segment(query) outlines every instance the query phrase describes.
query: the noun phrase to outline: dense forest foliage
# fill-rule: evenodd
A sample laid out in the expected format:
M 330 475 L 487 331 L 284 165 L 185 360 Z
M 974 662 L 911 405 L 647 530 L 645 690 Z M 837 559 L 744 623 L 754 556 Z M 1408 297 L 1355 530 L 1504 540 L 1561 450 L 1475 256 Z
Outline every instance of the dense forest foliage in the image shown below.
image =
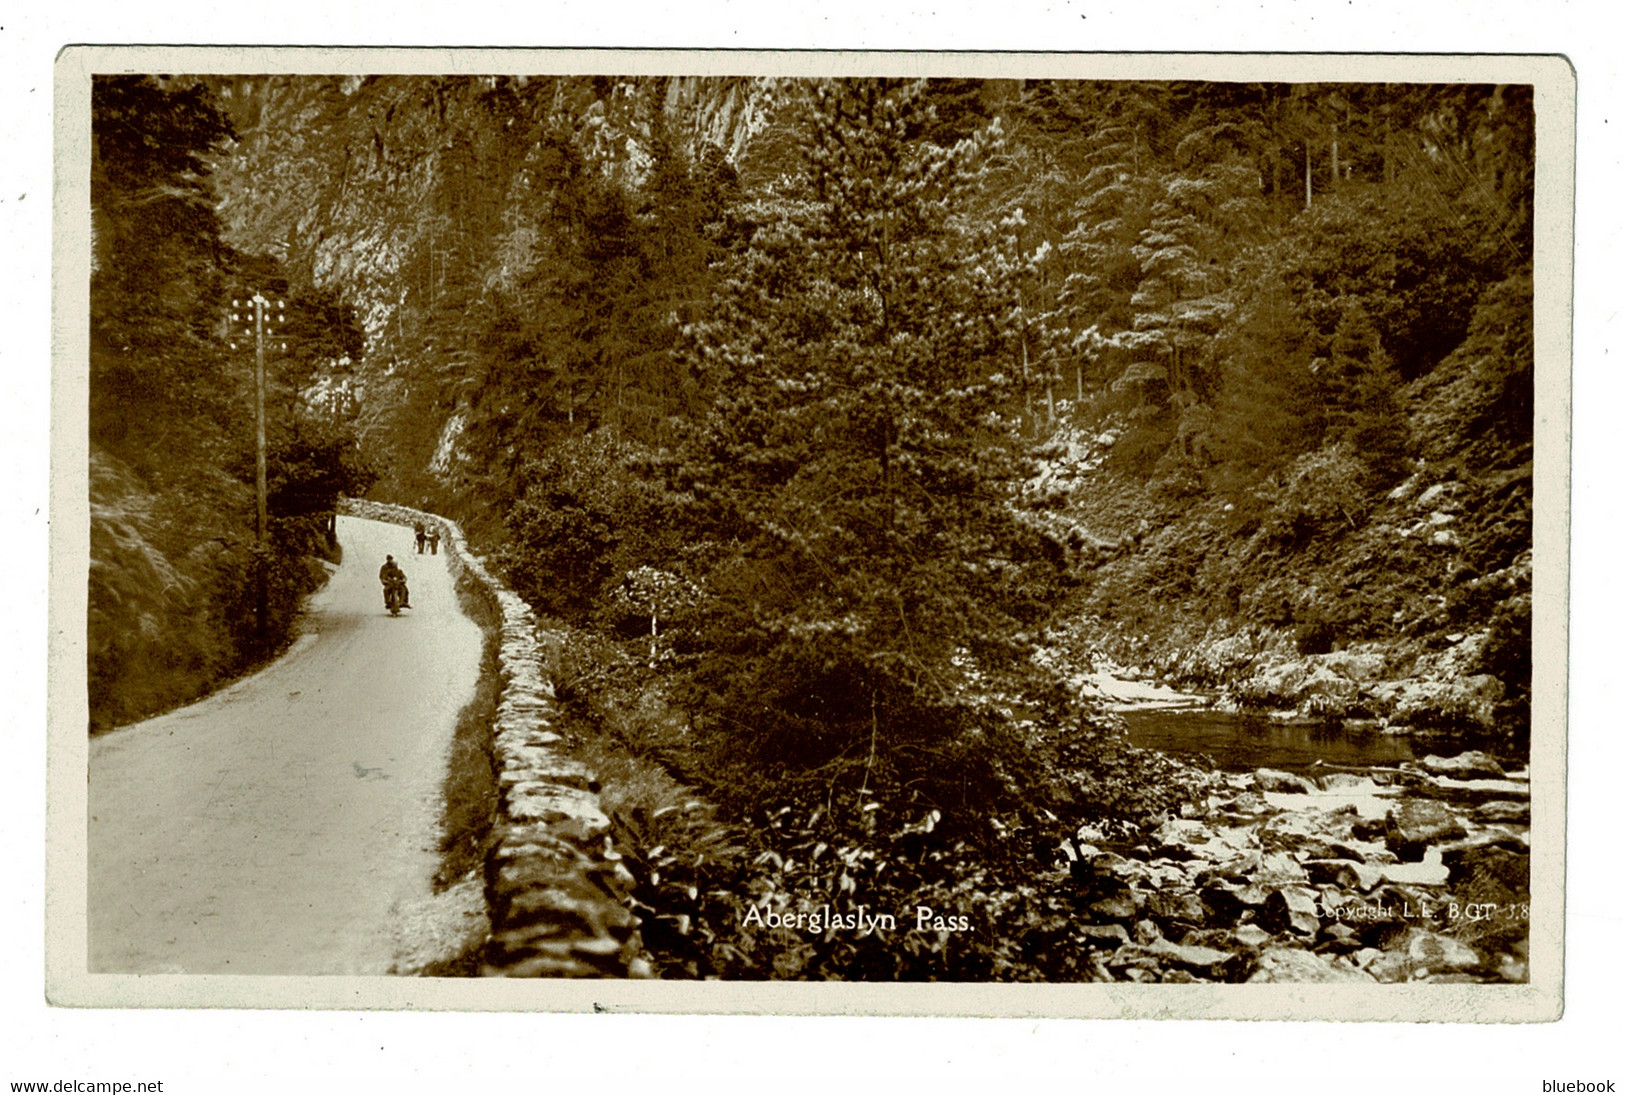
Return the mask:
M 808 894 L 879 881 L 915 895 L 979 886 L 1090 816 L 1105 824 L 1178 805 L 1188 777 L 1127 745 L 1077 688 L 1080 673 L 1111 660 L 1226 692 L 1233 702 L 1516 737 L 1528 723 L 1532 396 L 1533 99 L 1529 87 L 1032 81 L 547 77 L 244 77 L 98 83 L 93 405 L 101 599 L 125 620 L 91 655 L 112 664 L 158 606 L 129 604 L 116 584 L 143 567 L 188 566 L 238 583 L 212 594 L 189 576 L 163 610 L 204 597 L 227 650 L 240 649 L 245 566 L 243 361 L 222 351 L 224 302 L 253 268 L 274 272 L 304 333 L 286 365 L 277 465 L 315 487 L 279 524 L 282 557 L 301 554 L 299 516 L 365 484 L 357 454 L 379 475 L 375 494 L 461 518 L 519 591 L 568 638 L 555 677 L 629 785 L 694 788 L 726 818 L 793 834 Z M 719 877 L 669 863 L 663 901 L 687 892 L 688 971 L 760 972 L 774 961 L 691 942 Z M 642 846 L 715 844 L 714 863 L 746 863 L 722 831 L 683 810 L 627 801 L 624 824 L 686 832 Z M 876 952 L 811 958 L 830 976 L 905 959 Z M 1388 691 L 1328 673 L 1332 656 L 1367 658 Z M 1032 958 L 979 951 L 963 960 L 1018 969 Z
M 269 536 L 262 547 L 256 529 L 253 333 L 232 306 L 257 291 L 286 294 L 287 283 L 274 260 L 233 250 L 224 240 L 210 173 L 213 154 L 236 135 L 209 89 L 195 82 L 119 76 L 96 78 L 92 103 L 92 242 L 89 385 L 90 464 L 89 685 L 91 728 L 104 730 L 194 698 L 274 651 L 289 633 L 301 598 L 322 575 L 316 559 L 328 552 L 327 522 L 339 494 L 366 488 L 368 479 L 351 433 L 330 405 L 309 402 L 302 393 L 343 354 L 361 352 L 361 328 L 333 291 L 306 287 L 293 300 L 295 321 L 279 330 L 267 369 Z

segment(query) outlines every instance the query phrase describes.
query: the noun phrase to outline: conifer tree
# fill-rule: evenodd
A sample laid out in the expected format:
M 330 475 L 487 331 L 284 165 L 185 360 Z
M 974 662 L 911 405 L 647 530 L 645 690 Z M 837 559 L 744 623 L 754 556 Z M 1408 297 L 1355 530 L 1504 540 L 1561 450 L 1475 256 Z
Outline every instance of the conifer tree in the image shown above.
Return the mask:
M 1349 306 L 1332 339 L 1330 360 L 1322 360 L 1320 379 L 1326 410 L 1326 439 L 1329 444 L 1347 442 L 1371 470 L 1375 486 L 1387 483 L 1401 470 L 1408 445 L 1408 428 L 1398 397 L 1401 382 L 1391 361 L 1383 349 L 1375 325 L 1357 300 Z
M 1020 632 L 1038 611 L 1042 569 L 1008 502 L 1019 455 L 1012 421 L 999 415 L 1016 357 L 1016 263 L 1010 226 L 987 232 L 955 215 L 971 145 L 951 150 L 911 136 L 925 129 L 916 86 L 845 80 L 814 89 L 805 193 L 755 210 L 754 235 L 731 267 L 716 316 L 692 330 L 697 361 L 718 394 L 715 409 L 688 447 L 682 473 L 714 546 L 694 700 L 698 723 L 723 761 L 793 779 L 817 770 L 823 787 L 908 789 L 946 808 L 999 792 L 1004 773 L 1022 762 L 1024 732 L 1013 710 L 1032 670 Z
M 1279 278 L 1266 274 L 1245 285 L 1237 311 L 1216 341 L 1216 353 L 1223 362 L 1215 405 L 1217 441 L 1221 463 L 1217 480 L 1226 491 L 1239 498 L 1254 480 L 1272 473 L 1293 458 L 1318 446 L 1324 430 L 1324 410 L 1311 366 L 1311 341 L 1304 322 L 1291 306 L 1289 295 Z

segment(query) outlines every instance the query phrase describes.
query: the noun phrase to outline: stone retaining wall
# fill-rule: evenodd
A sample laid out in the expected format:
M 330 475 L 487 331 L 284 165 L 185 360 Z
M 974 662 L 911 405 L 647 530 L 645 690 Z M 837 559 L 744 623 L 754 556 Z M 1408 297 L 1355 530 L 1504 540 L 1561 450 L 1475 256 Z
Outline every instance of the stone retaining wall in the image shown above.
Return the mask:
M 640 965 L 638 921 L 625 904 L 631 878 L 613 852 L 594 774 L 561 751 L 558 708 L 542 664 L 543 647 L 531 608 L 489 572 L 482 559 L 472 554 L 456 522 L 406 507 L 361 500 L 346 500 L 340 509 L 348 515 L 411 526 L 418 521 L 437 526 L 455 576 L 469 577 L 501 621 L 499 656 L 502 685 L 492 731 L 495 767 L 500 786 L 499 808 L 486 865 L 486 893 L 493 933 L 483 953 L 482 972 L 493 976 L 557 976 L 626 977 Z

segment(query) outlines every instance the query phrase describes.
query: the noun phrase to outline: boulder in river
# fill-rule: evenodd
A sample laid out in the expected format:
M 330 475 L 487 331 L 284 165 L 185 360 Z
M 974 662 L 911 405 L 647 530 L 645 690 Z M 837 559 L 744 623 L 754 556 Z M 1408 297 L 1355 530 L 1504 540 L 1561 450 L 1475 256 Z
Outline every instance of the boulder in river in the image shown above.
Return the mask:
M 1246 790 L 1230 799 L 1214 805 L 1210 812 L 1225 815 L 1229 815 L 1235 820 L 1254 820 L 1276 812 L 1276 808 L 1270 805 L 1263 795 L 1255 790 Z
M 1508 822 L 1528 825 L 1530 818 L 1530 805 L 1527 801 L 1497 800 L 1479 805 L 1474 812 L 1477 819 L 1486 822 Z
M 1265 849 L 1290 852 L 1308 858 L 1361 858 L 1361 852 L 1353 846 L 1358 815 L 1349 810 L 1332 811 L 1305 809 L 1278 814 L 1258 828 L 1260 842 Z
M 1384 877 L 1382 867 L 1350 859 L 1337 858 L 1333 859 L 1312 859 L 1301 864 L 1309 880 L 1315 884 L 1334 885 L 1342 889 L 1368 892 L 1380 884 Z
M 1402 862 L 1417 862 L 1422 859 L 1428 846 L 1465 837 L 1466 831 L 1458 817 L 1445 804 L 1425 799 L 1407 799 L 1388 813 L 1385 828 L 1385 842 L 1388 849 L 1396 854 Z
M 1384 865 L 1380 868 L 1384 882 L 1416 886 L 1442 886 L 1446 883 L 1448 875 L 1447 868 L 1437 858 L 1424 855 L 1420 862 L 1405 862 Z
M 1505 771 L 1494 758 L 1483 752 L 1474 750 L 1465 752 L 1453 757 L 1446 757 L 1429 754 L 1420 762 L 1423 769 L 1433 775 L 1459 779 L 1493 778 L 1498 779 L 1505 778 Z
M 1292 773 L 1264 768 L 1260 768 L 1254 774 L 1254 787 L 1261 793 L 1309 794 L 1314 792 L 1315 788 L 1309 781 Z
M 1374 793 L 1376 786 L 1370 776 L 1360 773 L 1340 771 L 1332 771 L 1316 775 L 1321 791 L 1356 791 Z

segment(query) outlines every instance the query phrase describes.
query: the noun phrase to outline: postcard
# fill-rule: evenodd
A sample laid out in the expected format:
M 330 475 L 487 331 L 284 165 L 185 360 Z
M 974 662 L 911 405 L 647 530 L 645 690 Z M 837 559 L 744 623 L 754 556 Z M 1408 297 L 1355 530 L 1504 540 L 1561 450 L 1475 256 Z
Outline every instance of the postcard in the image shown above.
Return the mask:
M 57 62 L 47 997 L 61 1005 L 1549 1022 L 1562 1013 L 1575 74 L 1561 57 L 72 47 Z

